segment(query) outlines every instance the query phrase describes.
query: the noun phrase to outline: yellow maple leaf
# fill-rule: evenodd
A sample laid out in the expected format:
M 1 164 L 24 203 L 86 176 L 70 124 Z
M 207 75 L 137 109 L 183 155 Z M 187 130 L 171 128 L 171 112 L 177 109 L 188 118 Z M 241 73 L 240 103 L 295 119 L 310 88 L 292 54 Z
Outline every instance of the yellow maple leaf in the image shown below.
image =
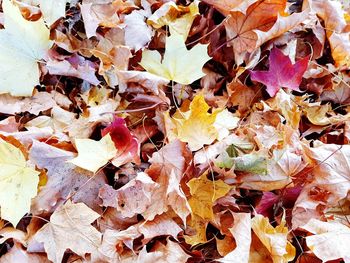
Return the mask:
M 294 246 L 287 240 L 288 232 L 288 228 L 285 226 L 286 222 L 284 216 L 283 217 L 280 225 L 276 226 L 275 228 L 269 223 L 269 219 L 259 214 L 257 214 L 252 220 L 252 228 L 254 232 L 261 242 L 270 253 L 272 259 L 274 263 L 285 263 L 289 262 L 293 260 L 296 254 L 296 250 Z
M 194 178 L 190 180 L 187 184 L 189 186 L 191 195 L 190 199 L 188 201 L 192 211 L 192 213 L 204 219 L 212 220 L 214 217 L 213 210 L 212 208 L 215 201 L 220 198 L 226 195 L 230 191 L 231 187 L 221 180 L 212 181 L 207 179 L 207 173 L 203 173 L 200 178 Z
M 183 39 L 186 40 L 189 32 L 191 28 L 193 22 L 195 18 L 199 13 L 198 5 L 199 1 L 195 1 L 188 6 L 181 6 L 177 5 L 173 2 L 168 2 L 164 4 L 148 18 L 147 23 L 152 26 L 156 29 L 158 29 L 166 25 L 169 26 L 170 33 L 173 34 L 174 31 L 183 36 Z
M 189 111 L 183 113 L 182 110 L 187 107 L 185 105 L 175 114 L 173 119 L 176 125 L 177 137 L 182 141 L 188 143 L 189 148 L 193 151 L 199 150 L 201 148 L 206 144 L 210 144 L 218 137 L 218 132 L 214 124 L 216 120 L 216 118 L 218 111 L 213 112 L 212 114 L 208 113 L 209 107 L 205 101 L 203 95 L 197 95 L 189 105 Z
M 207 53 L 207 46 L 209 45 L 198 44 L 190 50 L 187 50 L 184 40 L 182 35 L 174 31 L 170 36 L 166 38 L 166 46 L 163 58 L 162 60 L 161 55 L 158 51 L 152 50 L 144 50 L 142 53 L 142 58 L 140 64 L 144 69 L 150 73 L 157 75 L 184 85 L 190 84 L 205 75 L 202 70 L 203 65 L 210 59 Z
M 0 196 L 1 218 L 7 220 L 16 226 L 20 219 L 30 210 L 31 200 L 37 193 L 37 188 L 39 181 L 39 172 L 27 166 L 25 158 L 21 150 L 17 148 L 13 145 L 1 139 L 0 140 L 0 168 L 1 172 L 0 177 Z
M 31 96 L 34 86 L 39 84 L 40 71 L 37 61 L 43 59 L 52 44 L 49 38 L 50 32 L 42 19 L 34 22 L 25 20 L 22 16 L 20 10 L 9 0 L 3 0 L 2 5 L 4 17 L 4 25 L 5 29 L 0 31 L 0 93 L 9 93 L 15 96 Z
M 69 161 L 77 166 L 95 173 L 100 168 L 107 163 L 114 157 L 116 156 L 117 150 L 114 143 L 111 138 L 110 134 L 103 136 L 100 141 L 96 141 L 91 139 L 76 139 L 75 144 L 78 151 L 78 156 L 75 158 Z

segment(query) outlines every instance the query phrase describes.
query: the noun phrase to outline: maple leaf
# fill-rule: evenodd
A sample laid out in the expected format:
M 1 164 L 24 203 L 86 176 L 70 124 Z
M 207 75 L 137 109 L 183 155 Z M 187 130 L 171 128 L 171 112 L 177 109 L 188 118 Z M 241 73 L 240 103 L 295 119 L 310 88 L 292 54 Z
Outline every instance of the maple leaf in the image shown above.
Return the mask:
M 125 26 L 125 44 L 136 51 L 142 48 L 149 42 L 150 42 L 154 33 L 151 28 L 147 25 L 145 21 L 146 17 L 151 15 L 151 10 L 146 8 L 146 10 L 135 10 L 130 14 L 125 16 L 124 22 Z
M 10 262 L 19 262 L 34 263 L 38 262 L 43 263 L 50 263 L 50 262 L 45 255 L 36 254 L 34 253 L 30 253 L 23 249 L 22 245 L 18 243 L 15 243 L 14 245 L 5 255 L 1 256 L 0 261 L 1 263 Z
M 230 42 L 229 45 L 233 46 L 234 50 L 239 53 L 245 51 L 252 52 L 256 47 L 256 42 L 258 38 L 254 30 L 267 31 L 273 26 L 277 19 L 278 14 L 283 13 L 286 5 L 286 0 L 278 0 L 270 1 L 264 0 L 260 0 L 256 1 L 245 10 L 235 11 L 230 12 L 228 19 L 224 22 L 227 34 L 227 38 Z
M 286 263 L 294 259 L 296 252 L 295 248 L 287 239 L 288 229 L 285 225 L 286 223 L 283 215 L 281 224 L 275 227 L 275 228 L 269 223 L 269 219 L 261 215 L 257 214 L 252 220 L 252 228 L 254 232 L 265 247 L 270 253 L 274 263 L 280 262 L 284 262 Z
M 251 5 L 257 1 L 255 0 L 223 0 L 219 1 L 215 0 L 204 0 L 202 1 L 211 5 L 224 15 L 226 16 L 230 14 L 230 11 L 238 11 L 238 10 L 243 12 L 245 10 Z
M 216 261 L 220 262 L 224 262 L 223 263 L 227 262 L 234 263 L 249 262 L 249 250 L 251 243 L 251 215 L 248 213 L 233 213 L 234 222 L 234 226 L 229 229 L 236 242 L 236 247 L 233 251 L 229 252 L 226 256 Z
M 96 36 L 96 29 L 100 26 L 113 27 L 117 26 L 120 22 L 118 15 L 116 14 L 117 6 L 111 2 L 94 3 L 94 1 L 84 1 L 80 5 L 81 13 L 84 23 L 86 34 L 88 38 Z
M 236 128 L 240 119 L 237 117 L 236 117 L 230 112 L 226 109 L 224 109 L 224 110 L 218 113 L 215 120 L 214 124 L 213 124 L 216 129 L 218 133 L 218 140 L 220 141 L 229 135 L 229 130 Z
M 92 208 L 97 211 L 100 209 L 100 202 L 98 199 L 98 191 L 106 182 L 104 174 L 100 172 L 94 175 L 93 173 L 78 167 L 68 161 L 74 158 L 74 153 L 57 148 L 42 142 L 34 140 L 29 155 L 30 160 L 41 169 L 47 169 L 47 176 L 48 176 L 46 185 L 41 187 L 39 193 L 33 200 L 32 209 L 33 213 L 39 213 L 43 211 L 53 212 L 56 207 L 63 203 L 70 194 L 72 194 L 73 189 L 79 189 L 71 199 L 75 202 L 83 202 Z
M 152 192 L 156 191 L 159 185 L 153 181 L 146 173 L 139 173 L 134 179 L 130 181 L 122 187 L 115 191 L 110 185 L 106 185 L 99 190 L 99 195 L 103 201 L 103 205 L 106 206 L 114 207 L 120 212 L 123 217 L 130 217 L 134 216 L 138 214 L 143 214 L 151 205 L 154 200 L 152 200 Z
M 305 224 L 312 218 L 320 218 L 325 207 L 338 206 L 340 201 L 346 197 L 350 189 L 350 177 L 349 173 L 350 145 L 323 144 L 316 140 L 313 149 L 307 145 L 303 145 L 303 148 L 307 157 L 311 160 L 313 165 L 315 165 L 312 170 L 312 180 L 305 184 L 294 206 L 292 220 L 293 228 L 296 228 Z
M 38 172 L 32 168 L 27 166 L 25 158 L 20 149 L 0 138 L 0 167 L 1 171 L 0 182 L 0 196 L 1 218 L 7 220 L 16 226 L 20 220 L 30 209 L 31 199 L 36 196 L 39 181 Z
M 350 41 L 349 36 L 348 21 L 346 21 L 346 16 L 347 14 L 342 7 L 340 2 L 336 1 L 331 1 L 316 0 L 305 3 L 311 6 L 311 8 L 324 22 L 326 30 L 325 31 L 327 37 L 330 45 L 332 56 L 335 62 L 335 66 L 350 66 Z
M 304 73 L 308 67 L 308 63 L 309 57 L 306 57 L 298 61 L 293 65 L 290 60 L 289 56 L 284 55 L 282 51 L 274 47 L 271 51 L 269 59 L 269 71 L 251 71 L 251 79 L 262 83 L 266 86 L 268 94 L 273 98 L 282 87 L 283 87 L 298 91 Z
M 178 34 L 177 32 L 173 32 L 170 36 L 166 38 L 165 52 L 162 60 L 161 55 L 158 51 L 152 50 L 146 50 L 142 52 L 142 58 L 140 65 L 150 73 L 163 77 L 169 80 L 172 80 L 184 85 L 189 84 L 202 77 L 205 75 L 201 69 L 210 58 L 207 53 L 207 46 L 209 45 L 198 44 L 190 50 L 187 49 L 182 35 Z
M 210 144 L 218 137 L 218 132 L 215 126 L 214 127 L 215 121 L 217 126 L 219 126 L 219 122 L 216 122 L 217 111 L 213 113 L 208 113 L 209 107 L 205 101 L 203 95 L 196 95 L 190 104 L 189 111 L 187 111 L 182 115 L 182 110 L 178 111 L 177 116 L 173 117 L 173 119 L 177 128 L 177 137 L 182 141 L 188 143 L 189 148 L 193 151 L 199 150 L 201 148 L 206 144 Z
M 65 17 L 65 13 L 66 3 L 69 3 L 73 0 L 37 0 L 33 3 L 37 2 L 39 3 L 41 12 L 42 12 L 45 22 L 50 26 L 60 18 Z
M 335 260 L 341 258 L 346 262 L 350 262 L 349 250 L 348 246 L 350 241 L 350 228 L 336 221 L 325 222 L 315 219 L 311 219 L 306 225 L 300 227 L 315 235 L 307 236 L 306 239 L 306 243 L 313 253 L 324 262 Z
M 186 235 L 184 236 L 186 243 L 191 245 L 194 246 L 201 243 L 206 243 L 207 241 L 206 234 L 206 230 L 208 223 L 208 221 L 195 214 L 191 216 L 191 217 L 188 224 L 188 228 L 192 230 L 190 232 L 195 231 L 195 233 L 190 235 Z
M 127 127 L 125 122 L 123 118 L 116 118 L 112 123 L 101 131 L 101 134 L 103 137 L 109 134 L 117 150 L 117 154 L 112 160 L 112 164 L 118 167 L 128 162 L 132 161 L 136 163 L 140 163 L 139 152 L 139 144 L 136 138 L 132 135 Z
M 106 134 L 100 141 L 96 141 L 89 139 L 76 139 L 75 141 L 76 147 L 78 151 L 78 156 L 75 158 L 69 161 L 77 166 L 95 173 L 97 172 L 97 170 L 110 161 L 116 155 L 117 151 L 114 143 L 111 138 L 110 134 Z
M 194 19 L 199 13 L 198 5 L 199 1 L 195 1 L 188 6 L 179 6 L 172 2 L 168 2 L 164 4 L 147 19 L 147 23 L 153 27 L 158 29 L 168 24 L 171 35 L 174 31 L 183 36 L 184 41 L 186 41 L 187 37 L 192 25 Z
M 16 5 L 9 0 L 3 0 L 2 5 L 4 13 L 4 25 L 5 29 L 0 30 L 0 48 L 2 51 L 0 55 L 0 93 L 9 93 L 15 96 L 28 96 L 32 95 L 33 88 L 40 83 L 39 80 L 40 74 L 39 67 L 37 62 L 45 57 L 52 44 L 49 37 L 50 33 L 42 18 L 34 22 L 28 21 L 23 18 L 20 11 Z
M 35 235 L 35 239 L 40 242 L 44 243 L 44 247 L 49 259 L 56 263 L 62 262 L 63 255 L 66 249 L 70 249 L 74 252 L 83 257 L 87 253 L 92 253 L 97 249 L 101 242 L 101 233 L 94 228 L 91 223 L 101 216 L 82 203 L 75 204 L 68 200 L 67 203 L 57 209 L 50 217 L 50 222 L 43 226 Z M 67 233 L 69 233 L 69 238 L 67 238 Z
M 220 198 L 226 195 L 230 190 L 232 188 L 221 180 L 212 181 L 207 179 L 207 173 L 203 173 L 200 178 L 194 178 L 190 180 L 187 184 L 189 186 L 191 195 L 190 199 L 188 201 L 192 209 L 192 213 L 197 215 L 204 219 L 212 220 L 214 216 L 212 207 L 213 207 L 215 201 Z

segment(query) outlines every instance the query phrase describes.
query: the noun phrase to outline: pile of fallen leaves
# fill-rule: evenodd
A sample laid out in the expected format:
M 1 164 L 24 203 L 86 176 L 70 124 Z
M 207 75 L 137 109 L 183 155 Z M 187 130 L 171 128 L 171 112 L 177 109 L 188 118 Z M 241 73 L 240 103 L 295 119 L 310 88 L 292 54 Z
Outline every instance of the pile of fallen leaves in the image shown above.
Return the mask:
M 350 262 L 350 9 L 348 1 L 320 0 L 289 1 L 283 0 L 177 0 L 2 0 L 0 14 L 0 194 L 0 262 L 158 262 L 180 263 L 190 262 L 263 263 L 304 262 Z

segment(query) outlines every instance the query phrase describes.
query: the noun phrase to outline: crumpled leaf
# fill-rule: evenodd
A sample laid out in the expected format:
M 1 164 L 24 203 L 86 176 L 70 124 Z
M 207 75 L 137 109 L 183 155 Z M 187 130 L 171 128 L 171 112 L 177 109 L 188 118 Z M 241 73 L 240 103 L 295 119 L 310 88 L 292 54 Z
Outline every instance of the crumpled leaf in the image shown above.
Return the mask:
M 166 25 L 169 26 L 170 33 L 173 34 L 174 31 L 183 36 L 184 41 L 186 41 L 188 35 L 194 19 L 199 13 L 198 5 L 199 1 L 195 1 L 187 6 L 181 6 L 177 5 L 173 2 L 168 2 L 164 4 L 147 19 L 147 23 L 153 27 L 158 29 Z
M 218 140 L 220 141 L 229 135 L 230 131 L 231 130 L 237 127 L 239 120 L 239 118 L 234 116 L 233 114 L 226 109 L 223 110 L 216 115 L 215 123 L 214 121 L 214 126 L 218 132 Z
M 158 51 L 152 50 L 146 50 L 142 52 L 142 58 L 140 65 L 150 73 L 157 75 L 184 85 L 189 84 L 202 77 L 205 75 L 202 70 L 203 65 L 210 59 L 207 53 L 207 45 L 198 44 L 190 50 L 187 49 L 182 36 L 176 32 L 173 32 L 166 40 L 165 52 L 162 60 L 161 55 Z
M 73 202 L 83 202 L 98 212 L 100 208 L 98 197 L 98 190 L 106 183 L 106 179 L 102 171 L 96 174 L 80 168 L 68 161 L 74 158 L 74 153 L 57 148 L 42 142 L 34 140 L 30 150 L 29 159 L 41 169 L 47 169 L 47 176 L 48 176 L 46 185 L 41 187 L 37 196 L 33 199 L 32 212 L 36 214 L 44 211 L 53 212 L 56 207 L 63 203 L 70 194 L 77 190 L 72 198 Z
M 306 155 L 314 162 L 314 166 L 312 170 L 312 180 L 311 180 L 305 184 L 294 206 L 292 220 L 293 228 L 296 228 L 305 224 L 312 218 L 320 218 L 325 207 L 325 206 L 330 207 L 337 206 L 339 201 L 347 197 L 350 187 L 348 159 L 350 159 L 350 145 L 323 144 L 319 142 L 316 142 L 315 147 L 311 148 L 306 146 L 304 148 Z
M 131 217 L 138 214 L 143 214 L 151 205 L 154 200 L 152 200 L 152 193 L 160 186 L 152 180 L 146 173 L 139 173 L 134 179 L 130 181 L 122 187 L 115 191 L 110 185 L 106 185 L 99 190 L 99 195 L 103 201 L 103 205 L 106 206 L 114 207 L 120 212 L 123 217 Z
M 116 4 L 111 1 L 111 2 L 94 3 L 94 1 L 88 0 L 84 0 L 80 7 L 82 16 L 84 23 L 86 34 L 88 38 L 96 36 L 96 29 L 100 26 L 112 27 L 116 27 L 120 22 L 118 15 L 116 14 L 117 8 Z
M 0 48 L 2 51 L 0 55 L 0 93 L 9 93 L 14 96 L 28 96 L 32 95 L 33 88 L 39 84 L 40 71 L 37 61 L 44 59 L 52 44 L 49 37 L 50 33 L 42 18 L 34 22 L 28 21 L 23 18 L 20 11 L 16 5 L 9 0 L 2 0 L 2 6 L 4 13 L 4 25 L 5 29 L 0 30 Z
M 80 56 L 76 55 L 71 57 L 66 60 L 59 61 L 57 60 L 48 60 L 46 64 L 47 69 L 48 69 L 50 74 L 55 75 L 70 76 L 79 78 L 85 80 L 94 85 L 98 85 L 100 82 L 95 75 L 96 70 L 93 63 L 87 60 Z
M 68 200 L 67 203 L 57 209 L 50 217 L 50 222 L 45 225 L 36 233 L 35 238 L 38 241 L 44 243 L 45 250 L 48 255 L 49 260 L 58 263 L 62 262 L 63 254 L 68 249 L 83 257 L 86 253 L 92 253 L 98 248 L 101 242 L 101 233 L 92 226 L 91 225 L 100 215 L 92 210 L 83 203 L 79 203 L 75 204 Z M 69 238 L 66 237 L 69 232 Z
M 36 196 L 39 179 L 39 172 L 28 166 L 26 163 L 25 157 L 20 149 L 0 138 L 0 167 L 1 171 L 0 180 L 0 196 L 1 218 L 9 221 L 16 227 L 21 218 L 30 210 L 31 199 Z
M 269 222 L 269 219 L 261 215 L 257 214 L 252 220 L 252 228 L 254 232 L 262 243 L 267 249 L 270 253 L 272 259 L 274 263 L 281 262 L 288 262 L 294 259 L 296 254 L 296 250 L 294 246 L 287 240 L 288 229 L 285 225 L 286 223 L 284 218 L 282 218 L 282 223 L 274 228 Z
M 308 65 L 308 61 L 309 57 L 306 57 L 298 61 L 294 64 L 291 63 L 289 56 L 285 56 L 278 48 L 272 48 L 269 59 L 269 71 L 251 71 L 251 79 L 262 83 L 266 85 L 267 91 L 271 97 L 274 97 L 280 89 L 283 87 L 298 91 L 303 75 L 306 70 Z
M 349 30 L 346 19 L 346 13 L 343 9 L 340 2 L 334 1 L 313 0 L 308 2 L 307 4 L 310 5 L 312 10 L 316 12 L 317 16 L 321 18 L 324 22 L 326 35 L 328 39 L 331 49 L 333 58 L 335 62 L 336 66 L 350 66 L 350 43 Z
M 78 151 L 78 156 L 75 158 L 69 161 L 70 162 L 77 166 L 92 172 L 95 173 L 104 165 L 108 163 L 110 160 L 116 156 L 118 150 L 116 148 L 114 143 L 111 138 L 111 134 L 107 134 L 98 141 L 87 139 L 76 139 L 75 141 L 76 147 Z
M 227 263 L 242 263 L 249 262 L 249 251 L 251 243 L 251 215 L 248 213 L 233 213 L 234 221 L 234 226 L 229 229 L 235 239 L 236 243 L 236 247 L 233 251 L 229 252 L 226 256 L 222 258 L 217 260 L 218 262 Z
M 346 262 L 350 262 L 350 259 L 348 245 L 350 241 L 350 228 L 338 222 L 334 221 L 325 222 L 312 218 L 307 224 L 301 227 L 314 235 L 306 236 L 306 244 L 316 256 L 324 262 L 326 262 L 342 258 Z
M 154 34 L 150 27 L 145 22 L 146 17 L 150 16 L 150 12 L 146 9 L 147 10 L 135 10 L 130 14 L 126 16 L 124 20 L 125 28 L 125 44 L 136 51 L 142 48 L 144 48 L 147 43 L 151 41 L 153 34 Z
M 16 242 L 12 248 L 11 248 L 9 252 L 0 257 L 0 263 L 13 262 L 38 263 L 36 262 L 44 263 L 48 263 L 50 262 L 45 255 L 36 254 L 32 253 L 28 253 L 25 249 L 23 249 L 21 244 L 17 243 Z
M 145 219 L 153 218 L 155 214 L 160 214 L 166 211 L 171 207 L 174 211 L 183 221 L 186 225 L 186 218 L 190 213 L 191 210 L 181 187 L 180 182 L 184 176 L 185 170 L 189 161 L 189 151 L 186 147 L 186 145 L 178 140 L 175 140 L 168 144 L 158 151 L 153 154 L 151 159 L 149 160 L 152 164 L 146 172 L 160 185 L 159 189 L 153 192 L 152 203 L 145 215 Z M 165 202 L 160 202 L 161 199 Z
M 191 179 L 187 184 L 189 186 L 191 195 L 190 199 L 188 201 L 192 209 L 192 213 L 199 216 L 204 219 L 212 220 L 214 218 L 213 209 L 214 202 L 218 199 L 226 195 L 230 190 L 232 188 L 221 180 L 212 181 L 207 178 L 207 173 L 204 173 L 198 178 Z

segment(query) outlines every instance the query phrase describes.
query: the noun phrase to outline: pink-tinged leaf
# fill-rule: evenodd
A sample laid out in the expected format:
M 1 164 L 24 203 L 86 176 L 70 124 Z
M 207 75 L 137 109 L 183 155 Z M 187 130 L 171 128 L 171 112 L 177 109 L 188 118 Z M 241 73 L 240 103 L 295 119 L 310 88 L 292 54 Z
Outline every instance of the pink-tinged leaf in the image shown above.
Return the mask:
M 102 137 L 109 133 L 117 149 L 117 155 L 112 161 L 113 165 L 120 166 L 128 162 L 133 162 L 138 163 L 140 162 L 139 151 L 140 148 L 137 140 L 130 132 L 126 125 L 124 119 L 120 118 L 116 118 L 112 123 L 101 131 Z
M 267 91 L 271 97 L 275 96 L 282 87 L 291 89 L 299 92 L 299 86 L 302 80 L 302 77 L 308 66 L 309 55 L 293 64 L 288 56 L 284 55 L 280 49 L 274 48 L 271 51 L 269 59 L 269 71 L 251 71 L 251 78 L 253 81 L 257 81 L 266 85 Z
M 300 186 L 293 186 L 295 187 L 291 187 L 283 189 L 279 191 L 278 190 L 278 194 L 275 194 L 271 192 L 264 192 L 262 197 L 255 209 L 258 214 L 262 214 L 266 217 L 272 217 L 274 213 L 274 209 L 278 208 L 278 206 L 282 207 L 285 209 L 290 209 L 294 207 L 295 202 L 297 199 L 302 189 Z

